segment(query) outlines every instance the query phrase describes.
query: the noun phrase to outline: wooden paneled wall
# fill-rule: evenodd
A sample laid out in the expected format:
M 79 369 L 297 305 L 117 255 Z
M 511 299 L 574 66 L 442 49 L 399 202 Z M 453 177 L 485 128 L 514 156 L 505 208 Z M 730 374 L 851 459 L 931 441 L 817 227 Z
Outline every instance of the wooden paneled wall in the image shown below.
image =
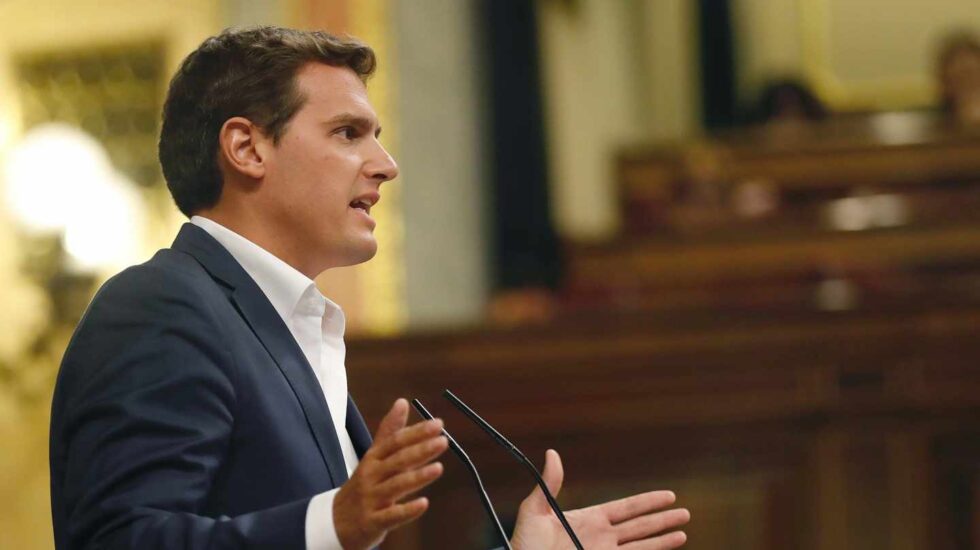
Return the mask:
M 512 515 L 532 484 L 523 470 L 439 396 L 443 387 L 452 389 L 539 462 L 549 446 L 564 453 L 567 478 L 561 501 L 569 508 L 653 488 L 672 488 L 693 514 L 687 549 L 817 550 L 954 549 L 980 548 L 980 281 L 980 133 L 926 114 L 840 118 L 821 124 L 743 130 L 702 143 L 626 152 L 620 162 L 624 232 L 611 242 L 568 246 L 568 278 L 556 301 L 557 317 L 543 324 L 508 329 L 476 328 L 459 332 L 349 342 L 348 363 L 352 390 L 373 423 L 397 396 L 419 397 L 447 423 L 480 466 L 501 512 Z M 448 476 L 429 490 L 434 506 L 424 520 L 391 537 L 389 548 L 478 548 L 490 546 L 488 523 L 462 469 L 447 456 Z

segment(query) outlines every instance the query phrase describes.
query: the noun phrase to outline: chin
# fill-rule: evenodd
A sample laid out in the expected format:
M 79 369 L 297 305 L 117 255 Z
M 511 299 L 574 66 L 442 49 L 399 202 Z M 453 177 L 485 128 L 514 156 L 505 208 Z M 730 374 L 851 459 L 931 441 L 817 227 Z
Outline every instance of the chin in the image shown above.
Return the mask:
M 364 243 L 359 246 L 353 247 L 348 251 L 342 264 L 344 266 L 350 266 L 364 263 L 372 259 L 376 254 L 378 250 L 378 246 L 376 240 L 372 239 L 368 242 Z

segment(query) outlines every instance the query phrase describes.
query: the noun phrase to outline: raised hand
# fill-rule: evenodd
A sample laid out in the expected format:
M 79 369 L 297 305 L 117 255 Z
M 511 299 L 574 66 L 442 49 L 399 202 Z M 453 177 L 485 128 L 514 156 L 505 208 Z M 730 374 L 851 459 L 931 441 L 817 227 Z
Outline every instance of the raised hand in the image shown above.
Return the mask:
M 435 481 L 443 472 L 442 464 L 433 460 L 446 450 L 449 442 L 440 434 L 444 424 L 438 419 L 407 426 L 408 404 L 405 399 L 398 399 L 380 423 L 372 446 L 364 455 L 351 477 L 339 490 L 332 505 L 336 532 L 343 548 L 356 550 L 370 548 L 380 543 L 388 531 L 418 518 L 428 507 L 428 501 L 424 496 L 401 502 L 406 497 Z
M 671 491 L 653 491 L 565 513 L 567 519 L 586 550 L 667 550 L 679 547 L 686 542 L 686 533 L 676 530 L 690 520 L 690 512 L 682 508 L 663 510 L 675 502 L 676 496 Z M 574 546 L 548 504 L 541 489 L 536 487 L 520 506 L 512 544 L 514 550 L 573 550 Z M 558 452 L 551 450 L 546 452 L 545 466 L 542 476 L 553 495 L 557 496 L 563 482 L 563 470 Z

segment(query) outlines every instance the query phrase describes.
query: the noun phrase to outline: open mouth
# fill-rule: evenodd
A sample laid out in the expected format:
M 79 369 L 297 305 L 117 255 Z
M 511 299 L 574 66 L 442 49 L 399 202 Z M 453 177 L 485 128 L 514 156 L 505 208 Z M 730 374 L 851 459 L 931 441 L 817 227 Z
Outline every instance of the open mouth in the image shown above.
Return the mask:
M 351 202 L 349 206 L 352 208 L 362 210 L 366 213 L 370 214 L 371 205 L 368 201 L 364 200 L 356 200 Z

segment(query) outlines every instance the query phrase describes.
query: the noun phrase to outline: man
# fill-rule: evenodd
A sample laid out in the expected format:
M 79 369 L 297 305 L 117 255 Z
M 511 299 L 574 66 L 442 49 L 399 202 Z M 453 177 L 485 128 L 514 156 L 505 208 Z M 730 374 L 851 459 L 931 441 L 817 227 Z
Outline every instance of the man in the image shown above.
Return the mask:
M 366 95 L 365 82 L 376 62 L 368 46 L 322 33 L 264 27 L 224 33 L 209 39 L 187 58 L 172 80 L 164 110 L 159 159 L 176 205 L 192 220 L 181 229 L 172 247 L 114 277 L 99 291 L 79 325 L 63 361 L 54 398 L 51 431 L 52 510 L 57 548 L 257 548 L 362 549 L 378 545 L 389 531 L 422 515 L 429 501 L 412 495 L 441 476 L 442 464 L 433 461 L 448 447 L 438 419 L 407 426 L 408 402 L 397 399 L 372 438 L 346 389 L 342 311 L 319 293 L 312 280 L 325 269 L 368 261 L 376 251 L 371 208 L 380 198 L 381 184 L 397 177 L 397 166 L 378 141 L 381 128 Z M 685 542 L 683 532 L 668 532 L 688 521 L 686 510 L 659 511 L 674 502 L 671 492 L 655 492 L 569 513 L 587 548 L 673 548 Z M 538 491 L 522 503 L 513 546 L 526 549 L 568 548 L 569 543 Z M 544 476 L 557 492 L 563 475 L 557 453 L 548 452 Z

